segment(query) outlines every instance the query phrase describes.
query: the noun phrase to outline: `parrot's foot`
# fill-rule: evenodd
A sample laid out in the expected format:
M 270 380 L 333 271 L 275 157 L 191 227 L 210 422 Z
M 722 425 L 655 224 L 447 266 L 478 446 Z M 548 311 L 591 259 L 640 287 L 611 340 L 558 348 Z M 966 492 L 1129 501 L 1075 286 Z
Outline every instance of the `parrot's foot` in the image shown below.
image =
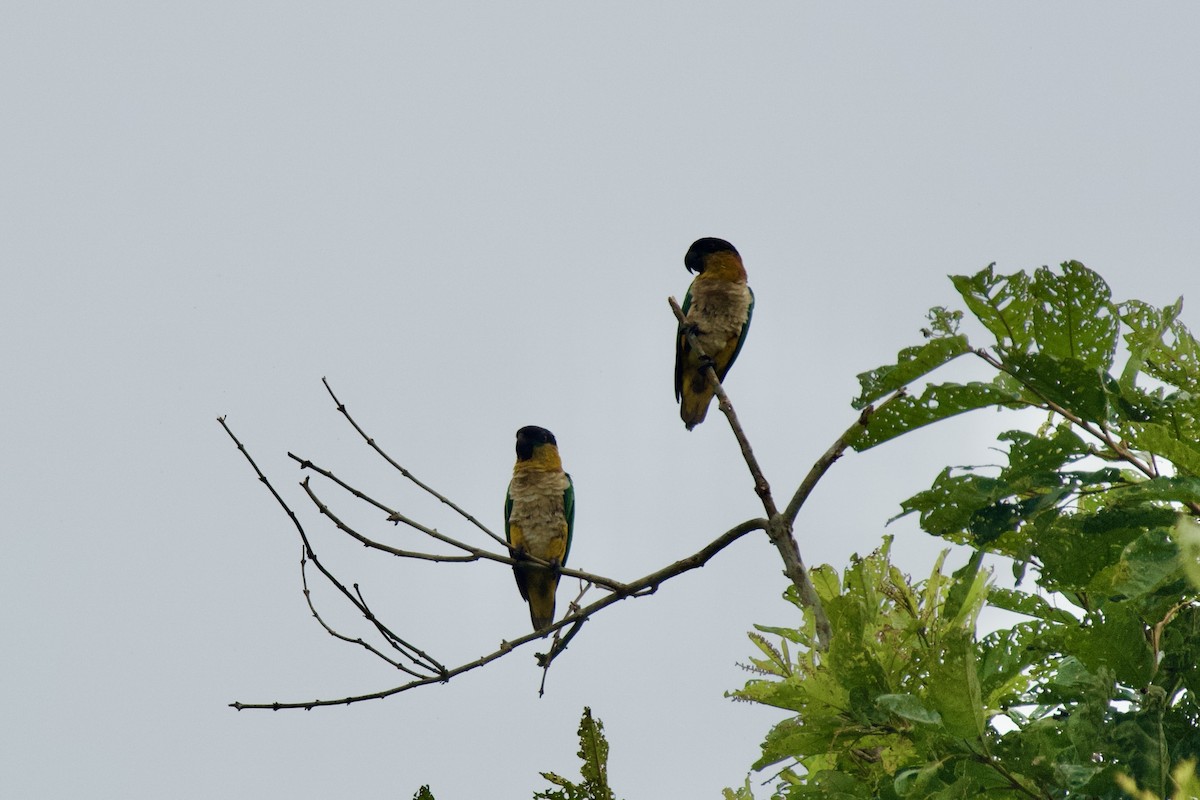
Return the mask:
M 699 369 L 703 372 L 706 369 L 711 367 L 715 369 L 715 362 L 712 357 L 705 355 L 701 355 L 698 360 Z

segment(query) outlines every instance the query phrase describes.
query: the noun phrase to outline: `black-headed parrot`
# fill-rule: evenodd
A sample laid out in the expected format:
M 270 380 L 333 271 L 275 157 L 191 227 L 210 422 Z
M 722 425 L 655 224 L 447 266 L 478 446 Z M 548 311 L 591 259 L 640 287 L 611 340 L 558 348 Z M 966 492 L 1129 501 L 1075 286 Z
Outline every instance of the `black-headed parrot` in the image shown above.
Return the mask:
M 554 621 L 556 590 L 559 578 L 558 568 L 566 564 L 572 540 L 574 520 L 574 489 L 570 476 L 563 471 L 555 437 L 548 429 L 527 425 L 516 432 L 516 460 L 505 503 L 505 533 L 512 555 L 517 561 L 513 568 L 520 595 L 529 603 L 531 620 L 535 631 L 546 630 Z M 544 566 L 522 559 L 524 555 L 537 557 L 551 566 Z
M 680 415 L 689 431 L 703 421 L 715 391 L 705 376 L 704 367 L 710 362 L 722 383 L 743 346 L 754 309 L 754 296 L 747 284 L 747 275 L 740 255 L 733 245 L 719 238 L 705 237 L 693 242 L 683 260 L 687 271 L 697 273 L 688 290 L 681 308 L 686 316 L 688 328 L 696 335 L 704 354 L 696 352 L 690 345 L 682 326 L 676 337 L 675 396 L 680 403 Z

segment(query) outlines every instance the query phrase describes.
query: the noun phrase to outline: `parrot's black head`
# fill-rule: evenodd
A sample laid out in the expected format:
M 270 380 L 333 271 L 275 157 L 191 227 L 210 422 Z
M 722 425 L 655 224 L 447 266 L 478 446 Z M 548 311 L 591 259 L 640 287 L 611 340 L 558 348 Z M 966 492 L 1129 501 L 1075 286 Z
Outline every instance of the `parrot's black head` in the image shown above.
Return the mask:
M 516 431 L 516 451 L 518 460 L 525 461 L 533 457 L 534 450 L 537 445 L 548 444 L 557 445 L 554 435 L 548 430 L 537 426 L 526 426 Z
M 731 243 L 722 239 L 711 237 L 706 237 L 697 240 L 689 247 L 684 259 L 685 267 L 689 272 L 702 273 L 708 256 L 721 252 L 730 252 L 738 256 L 737 251 Z

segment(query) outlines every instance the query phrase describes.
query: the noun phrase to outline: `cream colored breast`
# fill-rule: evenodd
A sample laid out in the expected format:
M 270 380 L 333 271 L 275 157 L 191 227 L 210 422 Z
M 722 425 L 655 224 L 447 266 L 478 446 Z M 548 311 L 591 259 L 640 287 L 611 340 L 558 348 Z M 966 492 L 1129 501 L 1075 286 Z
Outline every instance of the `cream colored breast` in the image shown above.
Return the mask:
M 513 504 L 510 516 L 510 522 L 520 527 L 527 552 L 541 558 L 554 540 L 566 536 L 566 522 L 563 505 L 563 495 L 569 484 L 565 473 L 534 470 L 520 470 L 515 473 L 509 491 Z
M 692 286 L 692 300 L 687 319 L 700 327 L 698 337 L 705 353 L 712 354 L 722 349 L 731 338 L 739 334 L 747 318 L 751 300 L 751 294 L 746 284 L 696 279 Z

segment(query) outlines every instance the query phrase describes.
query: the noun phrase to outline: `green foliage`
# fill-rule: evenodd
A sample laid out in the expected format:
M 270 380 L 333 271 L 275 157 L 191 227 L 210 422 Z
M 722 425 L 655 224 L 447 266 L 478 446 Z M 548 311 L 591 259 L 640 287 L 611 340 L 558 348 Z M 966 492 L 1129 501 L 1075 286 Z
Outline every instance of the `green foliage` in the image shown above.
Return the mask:
M 413 800 L 435 800 L 428 785 L 423 785 L 414 795 Z
M 1200 778 L 1196 774 L 1196 761 L 1189 760 L 1178 765 L 1172 770 L 1172 781 L 1175 788 L 1170 800 L 1190 800 L 1200 796 Z M 1138 789 L 1137 782 L 1127 775 L 1118 773 L 1115 777 L 1118 784 L 1125 793 L 1136 800 L 1161 800 L 1160 796 L 1151 791 Z
M 609 745 L 603 733 L 602 721 L 593 718 L 590 709 L 585 706 L 578 731 L 580 740 L 579 756 L 583 762 L 581 769 L 582 783 L 575 783 L 554 773 L 546 772 L 541 775 L 557 788 L 534 793 L 535 800 L 616 800 L 607 780 L 607 764 Z
M 995 373 L 991 382 L 933 383 L 882 403 L 852 446 L 863 451 L 919 428 L 980 407 L 1037 409 L 1049 417 L 1039 430 L 1002 433 L 1005 465 L 946 469 L 925 489 L 902 503 L 900 515 L 916 514 L 924 530 L 970 551 L 967 565 L 948 576 L 942 557 L 926 579 L 914 583 L 889 563 L 890 543 L 838 574 L 827 566 L 812 571 L 834 631 L 829 651 L 819 653 L 811 621 L 802 629 L 760 627 L 750 638 L 762 656 L 751 661 L 758 675 L 733 696 L 778 707 L 790 714 L 767 735 L 754 769 L 774 771 L 776 798 L 1145 797 L 1193 796 L 1196 780 L 1193 766 L 1175 766 L 1200 757 L 1200 544 L 1200 387 L 1200 345 L 1179 319 L 1182 301 L 1161 309 L 1136 301 L 1115 304 L 1103 279 L 1075 261 L 1060 269 L 1000 276 L 992 269 L 952 279 L 969 312 L 992 340 L 976 349 L 959 330 L 962 312 L 934 308 L 924 344 L 901 350 L 895 363 L 862 373 L 855 407 L 863 408 L 969 353 L 979 358 Z M 985 555 L 1012 564 L 1015 588 L 996 587 L 981 564 Z M 985 634 L 976 624 L 987 605 L 1017 619 Z M 748 786 L 726 798 L 750 798 Z

